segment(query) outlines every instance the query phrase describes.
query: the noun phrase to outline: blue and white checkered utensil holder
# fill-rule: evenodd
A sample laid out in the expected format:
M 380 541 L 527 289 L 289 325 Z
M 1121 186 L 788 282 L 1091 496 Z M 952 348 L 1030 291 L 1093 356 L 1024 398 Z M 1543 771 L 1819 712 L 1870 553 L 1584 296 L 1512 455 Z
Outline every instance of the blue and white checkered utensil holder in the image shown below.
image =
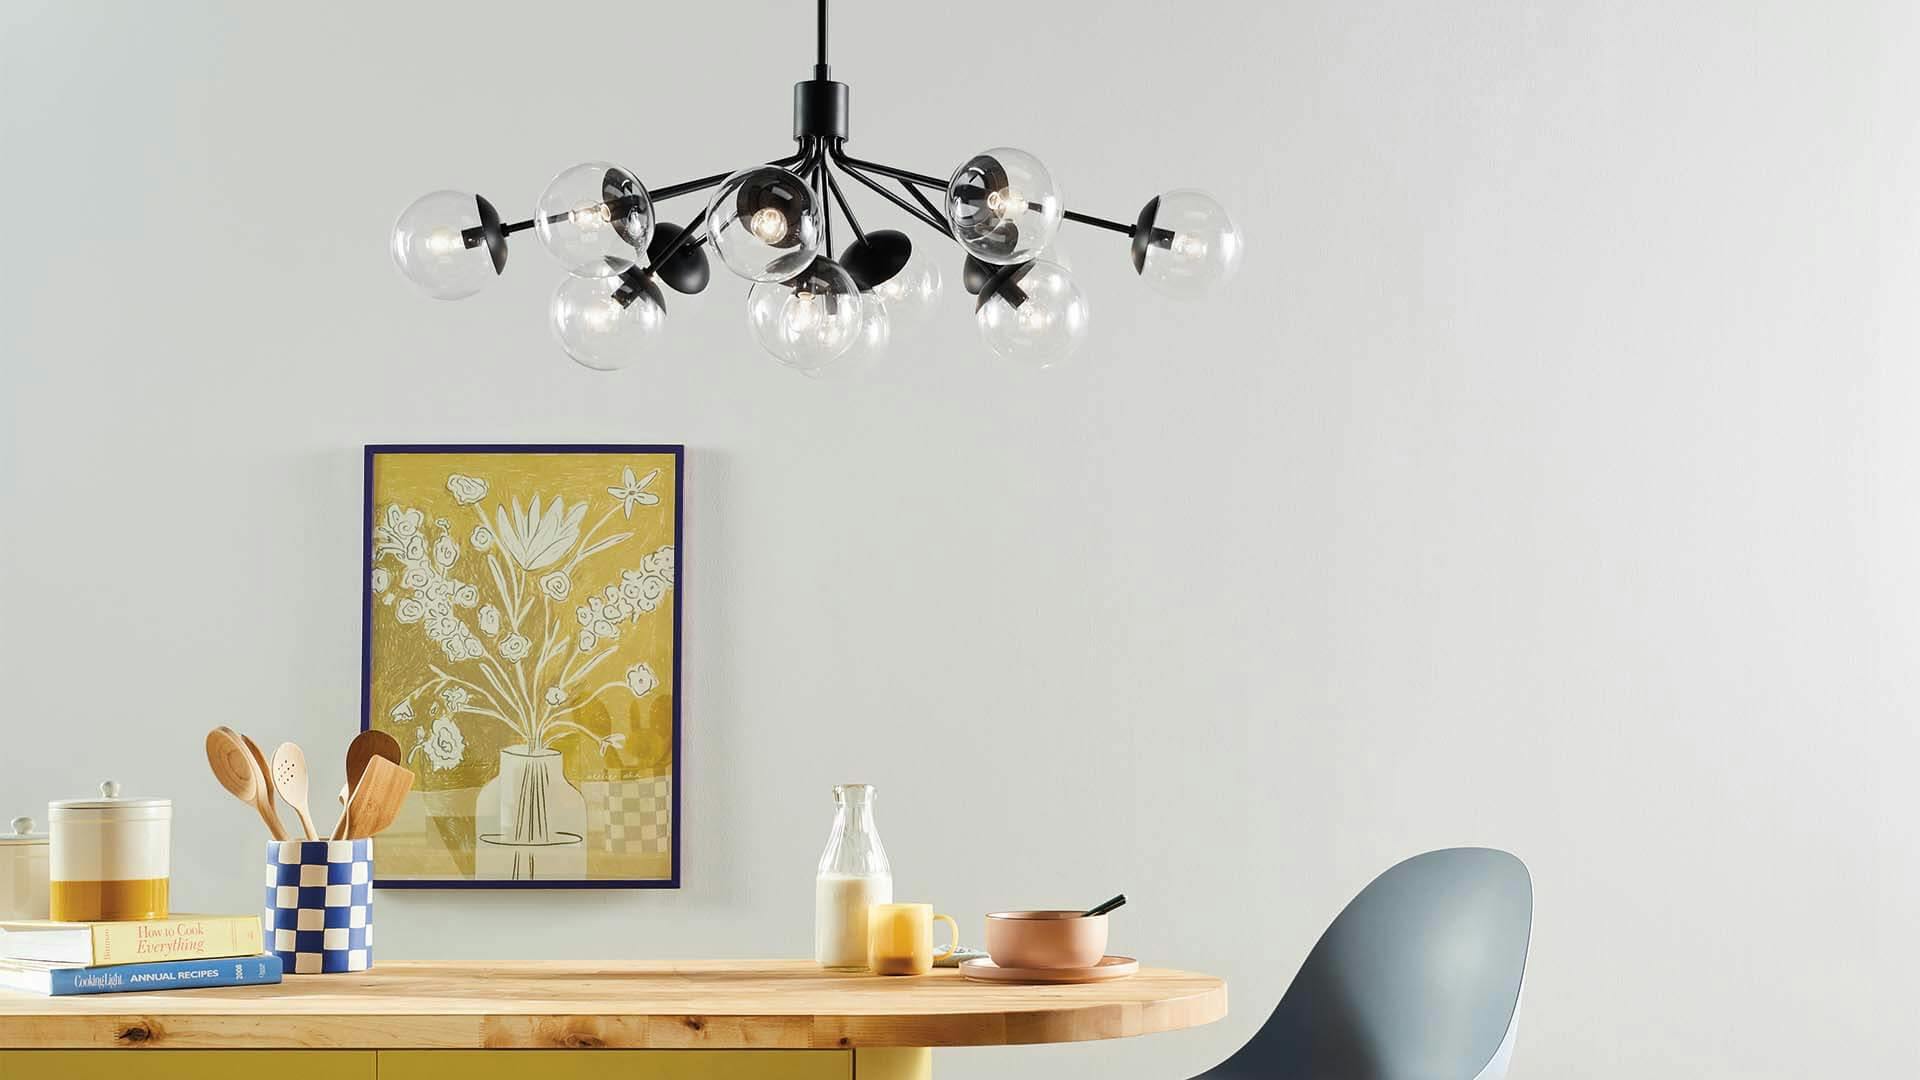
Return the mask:
M 372 839 L 334 841 L 268 841 L 266 851 L 264 933 L 266 949 L 280 958 L 286 975 L 365 971 L 372 964 Z

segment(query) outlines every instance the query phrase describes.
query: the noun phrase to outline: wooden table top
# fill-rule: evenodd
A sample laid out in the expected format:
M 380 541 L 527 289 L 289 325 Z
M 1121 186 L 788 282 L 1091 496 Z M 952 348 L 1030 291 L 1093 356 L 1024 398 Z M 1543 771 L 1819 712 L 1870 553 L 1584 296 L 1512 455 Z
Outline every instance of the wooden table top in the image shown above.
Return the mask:
M 379 963 L 368 973 L 286 977 L 282 985 L 49 998 L 0 990 L 0 1049 L 112 1047 L 434 1049 L 606 1047 L 812 1049 L 1027 1044 L 1115 1038 L 1193 1027 L 1221 1019 L 1227 1012 L 1226 984 L 1213 976 L 1146 968 L 1130 978 L 1081 986 L 1019 986 L 969 981 L 950 968 L 926 976 L 893 978 L 824 972 L 810 961 L 682 961 L 584 965 L 572 963 Z

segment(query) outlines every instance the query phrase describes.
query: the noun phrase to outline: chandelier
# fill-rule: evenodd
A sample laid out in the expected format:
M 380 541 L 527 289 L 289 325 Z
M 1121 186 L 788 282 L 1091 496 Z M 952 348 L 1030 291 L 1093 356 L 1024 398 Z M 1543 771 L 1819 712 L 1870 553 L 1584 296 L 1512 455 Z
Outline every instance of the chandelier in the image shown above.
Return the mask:
M 1051 171 L 1029 152 L 1003 146 L 972 155 L 945 178 L 849 156 L 849 86 L 831 79 L 827 58 L 827 0 L 818 0 L 818 50 L 812 78 L 794 85 L 794 153 L 760 164 L 649 189 L 632 171 L 603 161 L 574 165 L 552 178 L 526 220 L 505 223 L 489 199 L 473 193 L 442 189 L 417 199 L 399 216 L 390 239 L 393 258 L 404 275 L 436 299 L 464 299 L 505 270 L 510 236 L 531 230 L 568 273 L 550 301 L 550 327 L 570 358 L 592 369 L 619 370 L 643 356 L 665 326 L 666 292 L 697 294 L 710 283 L 709 248 L 731 272 L 751 281 L 748 322 L 759 343 L 784 365 L 814 375 L 851 353 L 882 351 L 897 327 L 925 322 L 943 290 L 940 268 L 899 229 L 864 229 L 844 193 L 842 179 L 867 190 L 963 249 L 962 285 L 974 299 L 976 324 L 988 347 L 1001 356 L 1045 368 L 1070 356 L 1088 332 L 1088 303 L 1050 246 L 1061 223 L 1070 221 L 1126 236 L 1133 269 L 1153 289 L 1182 299 L 1202 294 L 1230 279 L 1242 255 L 1243 238 L 1223 208 L 1203 191 L 1175 190 L 1150 198 L 1131 224 L 1068 209 Z M 704 212 L 683 226 L 658 219 L 660 203 L 713 189 Z M 836 247 L 836 207 L 850 238 Z

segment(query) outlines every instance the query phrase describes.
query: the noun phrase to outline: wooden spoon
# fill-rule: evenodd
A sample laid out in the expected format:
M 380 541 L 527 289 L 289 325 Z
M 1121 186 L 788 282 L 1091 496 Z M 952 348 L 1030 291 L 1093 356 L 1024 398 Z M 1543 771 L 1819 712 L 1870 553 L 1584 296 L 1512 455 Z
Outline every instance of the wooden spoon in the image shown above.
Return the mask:
M 244 738 L 228 727 L 222 726 L 211 730 L 204 741 L 209 764 L 217 780 L 229 793 L 254 808 L 266 824 L 272 837 L 277 840 L 286 840 L 285 829 L 273 811 L 265 772 L 248 751 Z
M 280 797 L 292 807 L 303 828 L 306 840 L 318 839 L 307 805 L 309 780 L 304 753 L 296 743 L 284 742 L 276 750 L 272 762 L 272 774 L 274 786 Z
M 238 733 L 239 737 L 254 760 L 259 771 L 262 801 L 275 822 L 279 824 L 278 810 L 275 804 L 274 790 L 270 765 L 257 743 L 244 733 Z M 289 839 L 283 824 L 277 831 L 276 839 Z
M 382 757 L 370 759 L 349 800 L 348 806 L 334 832 L 333 839 L 356 839 L 370 837 L 388 828 L 397 817 L 402 805 L 414 782 L 413 771 Z
M 352 790 L 359 782 L 369 762 L 376 757 L 403 765 L 401 747 L 393 736 L 379 730 L 367 730 L 356 735 L 346 750 L 346 781 L 338 798 L 342 806 L 342 819 L 348 815 L 347 804 Z M 341 821 L 335 825 L 332 835 L 344 837 L 348 827 Z

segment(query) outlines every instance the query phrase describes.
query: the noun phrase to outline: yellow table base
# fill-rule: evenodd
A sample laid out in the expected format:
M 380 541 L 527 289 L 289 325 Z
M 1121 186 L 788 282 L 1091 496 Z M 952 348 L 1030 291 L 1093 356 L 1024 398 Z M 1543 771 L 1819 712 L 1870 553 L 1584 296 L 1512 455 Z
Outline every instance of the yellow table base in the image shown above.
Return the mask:
M 0 1051 L 0 1080 L 526 1080 L 527 1076 L 548 1080 L 931 1080 L 932 1051 L 923 1047 L 850 1050 L 396 1050 L 392 1051 L 322 1050 L 143 1051 L 33 1050 Z

